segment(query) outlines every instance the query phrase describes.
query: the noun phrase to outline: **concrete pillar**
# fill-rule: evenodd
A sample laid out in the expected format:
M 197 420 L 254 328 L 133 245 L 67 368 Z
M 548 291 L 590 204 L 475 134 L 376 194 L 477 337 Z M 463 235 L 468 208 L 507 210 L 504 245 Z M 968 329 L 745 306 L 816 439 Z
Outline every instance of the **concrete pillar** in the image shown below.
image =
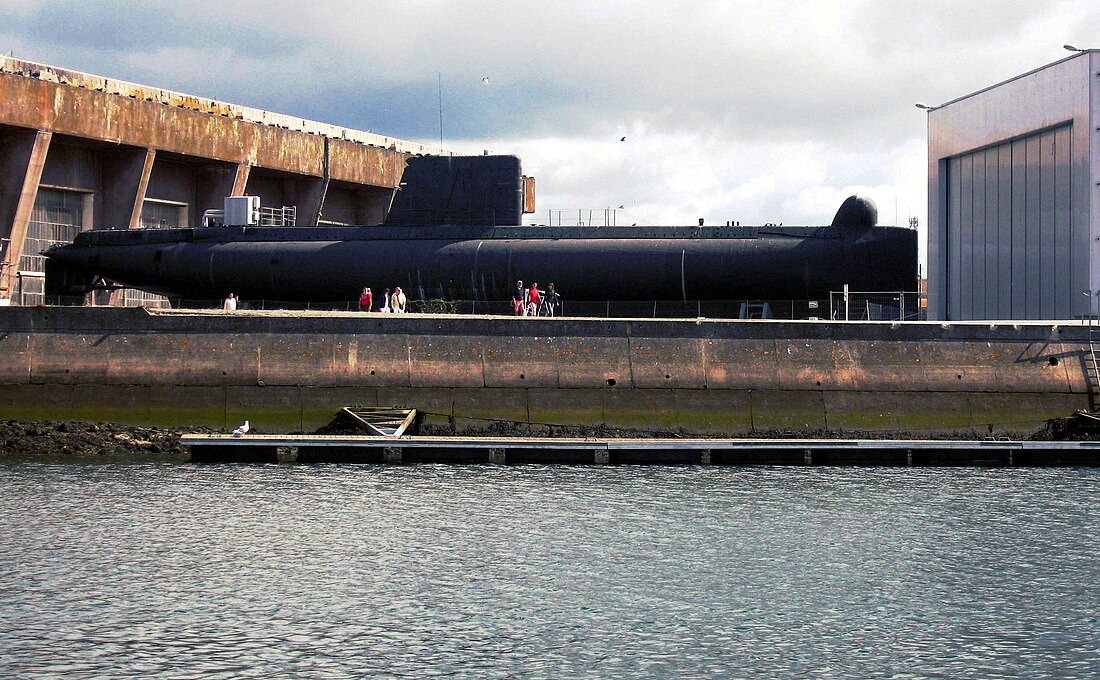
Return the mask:
M 295 179 L 294 187 L 288 204 L 296 206 L 297 212 L 297 225 L 317 225 L 322 213 L 322 208 L 329 183 L 328 178 L 311 178 L 307 179 Z
M 224 197 L 232 195 L 240 177 L 242 188 L 247 181 L 250 166 L 244 165 L 243 171 L 241 166 L 219 165 L 210 165 L 201 168 L 197 173 L 195 180 L 196 192 L 194 204 L 194 213 L 190 217 L 189 224 L 201 227 L 201 219 L 204 212 L 211 209 L 220 210 L 224 208 Z
M 105 155 L 102 200 L 103 229 L 139 229 L 142 210 L 156 156 L 155 149 L 131 149 L 110 152 Z M 93 296 L 93 304 L 117 306 L 121 298 L 121 290 L 96 292 Z
M 330 149 L 328 137 L 323 137 L 323 163 L 322 167 L 323 177 L 316 179 L 298 179 L 295 183 L 291 204 L 296 206 L 296 225 L 302 225 L 313 226 L 319 223 L 325 198 L 329 185 L 329 157 Z
M 251 166 L 248 162 L 243 162 L 238 165 L 230 194 L 225 194 L 229 196 L 242 196 L 246 194 L 248 180 L 250 175 Z M 222 208 L 222 204 L 219 204 L 218 208 Z
M 103 227 L 109 229 L 133 229 L 139 227 L 141 213 L 157 151 L 150 149 L 129 149 L 111 153 L 105 157 L 104 170 L 103 203 Z
M 363 225 L 378 225 L 384 222 L 396 191 L 392 189 L 371 187 L 365 187 L 356 193 L 356 208 L 355 223 Z
M 9 141 L 0 152 L 0 166 L 3 170 L 0 180 L 0 237 L 3 256 L 0 260 L 0 304 L 6 304 L 11 298 L 14 288 L 16 274 L 45 161 L 52 137 L 52 132 L 21 130 L 11 135 Z

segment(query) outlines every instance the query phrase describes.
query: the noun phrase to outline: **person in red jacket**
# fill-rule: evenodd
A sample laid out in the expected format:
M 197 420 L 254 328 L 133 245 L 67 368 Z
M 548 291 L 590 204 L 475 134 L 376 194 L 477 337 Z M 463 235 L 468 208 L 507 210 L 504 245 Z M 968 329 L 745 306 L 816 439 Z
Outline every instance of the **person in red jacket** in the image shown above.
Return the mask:
M 373 296 L 370 287 L 364 287 L 359 298 L 359 311 L 364 311 L 368 312 L 372 311 L 373 303 Z
M 527 316 L 537 316 L 541 298 L 537 282 L 533 282 L 527 292 Z

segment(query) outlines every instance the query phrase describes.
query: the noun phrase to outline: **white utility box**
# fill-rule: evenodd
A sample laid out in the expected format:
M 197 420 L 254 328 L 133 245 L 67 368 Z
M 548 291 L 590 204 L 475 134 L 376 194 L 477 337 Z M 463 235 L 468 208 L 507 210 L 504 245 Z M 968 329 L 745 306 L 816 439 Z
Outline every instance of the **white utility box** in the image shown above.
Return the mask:
M 259 225 L 261 220 L 261 204 L 259 196 L 225 196 L 224 203 L 224 224 L 229 226 L 252 225 Z

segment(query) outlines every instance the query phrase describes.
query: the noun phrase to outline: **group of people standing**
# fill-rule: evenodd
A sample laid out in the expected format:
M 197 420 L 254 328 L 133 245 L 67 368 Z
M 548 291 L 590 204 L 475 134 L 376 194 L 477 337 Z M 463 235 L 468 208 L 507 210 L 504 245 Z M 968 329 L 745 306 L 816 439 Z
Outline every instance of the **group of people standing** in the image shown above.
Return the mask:
M 377 310 L 384 313 L 405 313 L 407 309 L 407 298 L 400 287 L 395 287 L 392 293 L 388 287 L 384 289 L 382 306 Z M 373 311 L 373 295 L 369 287 L 364 287 L 359 299 L 359 310 L 368 312 Z
M 556 292 L 554 283 L 549 283 L 547 290 L 539 290 L 537 282 L 533 282 L 529 288 L 525 288 L 522 280 L 518 280 L 513 293 L 514 312 L 516 316 L 556 316 L 559 308 L 561 296 Z M 377 311 L 384 313 L 405 313 L 407 309 L 408 299 L 400 287 L 394 287 L 392 294 L 389 288 L 384 289 L 381 306 Z M 374 298 L 370 287 L 364 287 L 359 297 L 358 306 L 359 311 L 374 312 Z M 223 310 L 232 311 L 238 308 L 239 297 L 233 293 L 229 293 L 223 304 Z
M 560 295 L 556 292 L 554 283 L 549 283 L 548 288 L 544 291 L 539 290 L 537 282 L 532 282 L 531 286 L 525 289 L 522 280 L 517 280 L 513 295 L 514 312 L 516 316 L 545 316 L 554 317 L 560 301 Z

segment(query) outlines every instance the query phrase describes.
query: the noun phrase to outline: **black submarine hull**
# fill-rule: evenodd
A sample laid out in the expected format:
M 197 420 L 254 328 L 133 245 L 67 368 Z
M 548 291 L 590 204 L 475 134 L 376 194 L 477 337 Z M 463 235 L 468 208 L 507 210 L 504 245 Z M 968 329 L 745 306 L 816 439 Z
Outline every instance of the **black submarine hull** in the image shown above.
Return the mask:
M 220 299 L 232 291 L 244 298 L 304 302 L 355 299 L 362 288 L 402 287 L 411 297 L 468 300 L 508 300 L 518 279 L 545 287 L 552 281 L 567 300 L 660 300 L 823 299 L 846 284 L 857 291 L 909 291 L 917 287 L 917 233 L 912 229 L 872 226 L 856 218 L 842 220 L 844 208 L 828 227 L 483 227 L 461 226 L 287 227 L 222 227 L 193 229 L 82 232 L 73 243 L 47 250 L 47 289 L 51 294 L 84 292 L 99 279 L 175 298 Z

